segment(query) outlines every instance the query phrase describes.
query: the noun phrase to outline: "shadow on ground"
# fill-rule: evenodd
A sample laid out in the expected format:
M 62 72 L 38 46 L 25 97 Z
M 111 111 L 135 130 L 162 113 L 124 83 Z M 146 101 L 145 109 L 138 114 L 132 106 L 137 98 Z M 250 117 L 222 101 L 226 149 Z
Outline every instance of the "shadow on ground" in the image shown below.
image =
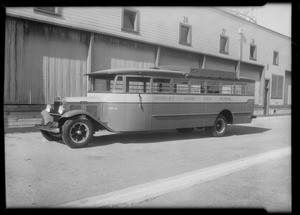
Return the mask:
M 135 133 L 109 134 L 108 135 L 94 136 L 91 141 L 90 147 L 94 147 L 107 145 L 116 143 L 129 144 L 143 144 L 159 142 L 185 140 L 194 139 L 213 138 L 203 129 L 196 129 L 191 133 L 180 133 L 176 131 L 165 131 L 157 132 Z M 229 125 L 225 137 L 239 135 L 244 135 L 262 133 L 267 131 L 271 129 L 257 127 L 245 126 L 233 125 Z

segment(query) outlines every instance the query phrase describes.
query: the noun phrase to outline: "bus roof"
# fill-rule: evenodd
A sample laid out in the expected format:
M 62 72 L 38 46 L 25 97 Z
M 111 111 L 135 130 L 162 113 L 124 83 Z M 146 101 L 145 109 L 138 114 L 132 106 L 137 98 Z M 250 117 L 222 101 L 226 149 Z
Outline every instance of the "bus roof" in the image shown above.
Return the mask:
M 237 78 L 235 73 L 233 72 L 220 71 L 203 69 L 197 68 L 192 68 L 179 70 L 171 69 L 162 69 L 162 67 L 157 67 L 159 68 L 154 67 L 154 68 L 145 69 L 141 68 L 127 68 L 109 69 L 97 71 L 90 73 L 84 75 L 86 75 L 94 77 L 96 76 L 107 75 L 136 75 L 153 76 L 176 77 L 202 78 L 207 79 L 222 79 L 240 81 L 255 82 L 254 80 L 243 77 L 241 77 Z

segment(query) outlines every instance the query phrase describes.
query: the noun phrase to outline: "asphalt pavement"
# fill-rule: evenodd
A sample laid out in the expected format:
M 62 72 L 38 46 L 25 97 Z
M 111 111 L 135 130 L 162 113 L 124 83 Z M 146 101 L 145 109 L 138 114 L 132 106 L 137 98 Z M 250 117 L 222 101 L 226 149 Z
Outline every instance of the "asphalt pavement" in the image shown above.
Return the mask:
M 275 117 L 266 117 L 254 119 L 251 124 L 235 125 L 230 126 L 227 135 L 221 138 L 211 137 L 202 130 L 196 130 L 190 134 L 182 134 L 175 131 L 170 131 L 151 133 L 125 134 L 97 133 L 88 148 L 78 149 L 72 149 L 65 145 L 57 142 L 50 142 L 42 138 L 40 132 L 13 133 L 5 134 L 5 168 L 6 202 L 8 208 L 25 207 L 25 208 L 56 207 L 76 201 L 119 191 L 123 189 L 170 178 L 222 164 L 281 149 L 291 146 L 291 116 L 277 116 Z M 119 207 L 214 207 L 233 207 L 238 208 L 261 207 L 271 211 L 291 211 L 291 159 L 289 155 L 261 163 L 253 164 L 245 169 L 237 170 L 229 174 L 207 181 L 197 183 L 183 189 L 174 189 L 167 193 L 163 193 L 149 199 Z

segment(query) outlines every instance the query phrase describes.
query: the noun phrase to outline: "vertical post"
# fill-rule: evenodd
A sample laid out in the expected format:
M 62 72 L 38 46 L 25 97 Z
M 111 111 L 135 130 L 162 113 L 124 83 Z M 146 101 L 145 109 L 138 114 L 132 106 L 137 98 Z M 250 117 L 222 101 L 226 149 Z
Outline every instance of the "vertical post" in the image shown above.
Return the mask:
M 159 65 L 160 54 L 161 48 L 159 45 L 157 48 L 155 62 L 155 67 L 158 67 Z
M 207 55 L 204 55 L 201 67 L 201 69 L 204 69 L 205 68 L 206 56 Z
M 239 27 L 238 32 L 240 35 L 240 45 L 239 49 L 240 47 L 239 52 L 239 61 L 237 65 L 236 72 L 236 76 L 239 80 L 240 73 L 240 69 L 242 58 L 242 51 L 243 43 L 242 45 L 243 41 L 243 30 L 244 29 L 240 28 Z
M 89 46 L 88 48 L 87 63 L 87 74 L 91 73 L 92 71 L 91 72 L 92 66 L 92 52 L 93 54 L 92 50 L 94 45 L 94 33 L 91 33 Z M 89 91 L 90 87 L 90 81 L 88 76 L 87 78 L 87 92 Z

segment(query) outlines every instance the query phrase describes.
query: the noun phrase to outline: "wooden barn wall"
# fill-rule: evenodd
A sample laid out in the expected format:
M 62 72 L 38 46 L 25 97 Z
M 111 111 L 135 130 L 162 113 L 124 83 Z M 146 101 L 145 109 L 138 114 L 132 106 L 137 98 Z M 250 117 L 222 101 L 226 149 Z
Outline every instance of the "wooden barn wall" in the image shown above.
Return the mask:
M 86 73 L 86 63 L 88 44 L 89 39 L 84 33 L 50 25 L 17 19 L 11 18 L 6 19 L 5 44 L 5 69 L 4 104 L 46 104 L 52 102 L 56 96 L 82 96 L 86 95 L 86 78 L 82 75 Z
M 98 70 L 114 68 L 146 68 L 153 67 L 155 62 L 156 50 L 155 46 L 150 45 L 138 42 L 102 35 L 95 35 L 93 48 L 92 55 L 92 72 Z
M 173 49 L 165 48 L 161 48 L 159 63 L 159 66 L 168 65 L 184 66 L 198 68 L 200 67 L 200 58 L 202 63 L 202 59 L 199 54 L 196 54 L 188 52 Z

